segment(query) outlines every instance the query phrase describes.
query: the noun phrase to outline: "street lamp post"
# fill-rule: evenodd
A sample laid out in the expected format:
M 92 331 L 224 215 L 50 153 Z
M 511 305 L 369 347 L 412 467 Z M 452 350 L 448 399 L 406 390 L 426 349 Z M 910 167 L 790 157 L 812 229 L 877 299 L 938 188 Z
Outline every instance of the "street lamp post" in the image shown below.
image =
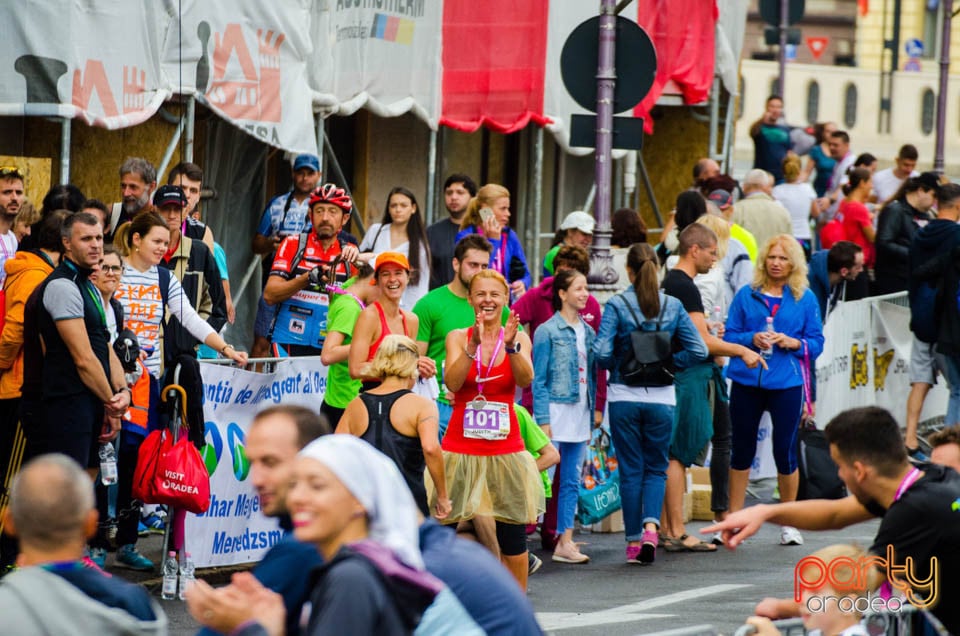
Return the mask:
M 602 0 L 599 27 L 596 123 L 595 169 L 596 193 L 594 212 L 597 223 L 591 253 L 591 270 L 589 281 L 593 287 L 601 288 L 616 283 L 619 277 L 613 268 L 610 250 L 611 229 L 612 169 L 613 128 L 614 124 L 614 93 L 616 81 L 615 53 L 616 47 L 616 0 Z

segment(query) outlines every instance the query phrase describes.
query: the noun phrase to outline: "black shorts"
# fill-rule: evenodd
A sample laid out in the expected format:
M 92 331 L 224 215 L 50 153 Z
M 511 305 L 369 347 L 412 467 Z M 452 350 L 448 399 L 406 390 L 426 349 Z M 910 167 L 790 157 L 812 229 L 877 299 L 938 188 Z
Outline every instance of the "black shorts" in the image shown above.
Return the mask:
M 104 408 L 102 402 L 90 392 L 84 394 L 60 398 L 45 398 L 41 407 L 41 413 L 36 423 L 28 432 L 25 459 L 48 453 L 62 453 L 72 458 L 85 468 L 96 468 L 99 464 L 97 439 L 102 429 L 104 417 Z

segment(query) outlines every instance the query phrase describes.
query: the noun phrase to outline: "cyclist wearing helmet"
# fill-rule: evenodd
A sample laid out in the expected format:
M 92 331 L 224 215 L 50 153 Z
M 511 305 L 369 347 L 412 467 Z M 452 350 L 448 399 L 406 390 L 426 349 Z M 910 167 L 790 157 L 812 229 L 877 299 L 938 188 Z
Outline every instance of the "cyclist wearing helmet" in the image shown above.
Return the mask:
M 320 355 L 326 333 L 326 323 L 329 301 L 323 282 L 345 282 L 355 269 L 348 264 L 356 260 L 359 253 L 356 245 L 345 242 L 339 235 L 341 230 L 349 221 L 352 210 L 352 200 L 343 188 L 327 183 L 315 189 L 309 198 L 309 213 L 312 229 L 309 233 L 286 237 L 278 248 L 263 295 L 266 304 L 276 307 L 269 336 L 278 356 L 283 348 L 290 356 Z M 331 277 L 329 270 L 332 264 L 335 269 Z

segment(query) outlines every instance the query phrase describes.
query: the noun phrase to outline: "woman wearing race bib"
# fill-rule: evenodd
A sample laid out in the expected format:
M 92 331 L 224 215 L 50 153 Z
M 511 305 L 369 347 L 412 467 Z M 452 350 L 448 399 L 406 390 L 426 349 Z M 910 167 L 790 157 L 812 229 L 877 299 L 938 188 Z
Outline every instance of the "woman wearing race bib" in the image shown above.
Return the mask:
M 519 317 L 512 312 L 505 326 L 501 326 L 502 312 L 510 293 L 506 280 L 497 272 L 489 269 L 477 273 L 470 282 L 469 299 L 476 314 L 476 324 L 470 328 L 453 331 L 447 336 L 445 384 L 454 395 L 454 410 L 442 444 L 448 493 L 453 505 L 448 521 L 466 522 L 478 518 L 477 530 L 488 526 L 490 519 L 496 520 L 496 540 L 483 542 L 496 554 L 499 550 L 501 559 L 525 590 L 528 572 L 525 525 L 533 522 L 544 509 L 544 493 L 534 460 L 525 450 L 514 408 L 515 388 L 529 386 L 533 379 L 530 338 L 519 330 Z M 431 495 L 431 507 L 435 507 L 437 495 L 435 490 Z
M 420 325 L 418 316 L 411 312 L 406 312 L 400 308 L 401 300 L 409 282 L 410 266 L 405 256 L 397 252 L 384 252 L 376 258 L 374 277 L 370 284 L 379 286 L 381 299 L 364 308 L 355 326 L 348 359 L 350 376 L 356 379 L 363 379 L 362 387 L 364 391 L 379 385 L 381 380 L 364 375 L 368 366 L 384 338 L 391 334 L 399 334 L 415 339 Z M 433 360 L 426 356 L 420 356 L 418 367 L 421 378 L 432 378 L 436 373 L 436 366 Z

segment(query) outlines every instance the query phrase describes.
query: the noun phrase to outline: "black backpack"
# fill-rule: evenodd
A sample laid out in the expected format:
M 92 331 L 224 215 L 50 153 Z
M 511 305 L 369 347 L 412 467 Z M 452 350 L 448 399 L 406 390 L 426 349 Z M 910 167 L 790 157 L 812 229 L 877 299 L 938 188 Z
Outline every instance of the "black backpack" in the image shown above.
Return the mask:
M 634 387 L 661 387 L 673 385 L 676 370 L 673 359 L 672 342 L 672 332 L 661 330 L 661 325 L 666 303 L 664 298 L 659 316 L 657 317 L 656 330 L 646 331 L 642 329 L 643 321 L 640 320 L 628 301 L 624 298 L 624 303 L 637 325 L 636 329 L 630 333 L 630 347 L 620 365 L 619 370 L 623 384 Z
M 847 496 L 846 488 L 839 476 L 837 466 L 830 455 L 829 446 L 824 433 L 811 422 L 802 422 L 798 433 L 797 450 L 799 477 L 798 500 L 821 499 L 840 499 Z

